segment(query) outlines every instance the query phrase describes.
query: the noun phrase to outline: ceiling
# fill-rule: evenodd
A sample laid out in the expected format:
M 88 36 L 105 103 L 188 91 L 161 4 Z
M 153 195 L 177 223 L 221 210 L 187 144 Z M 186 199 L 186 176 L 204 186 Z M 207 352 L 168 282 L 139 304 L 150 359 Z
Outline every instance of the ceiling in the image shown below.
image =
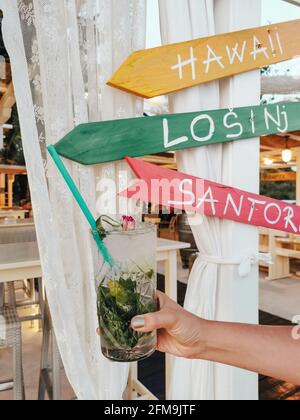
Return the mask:
M 260 152 L 261 166 L 263 169 L 282 168 L 286 168 L 290 166 L 295 166 L 296 162 L 296 158 L 295 151 L 300 149 L 300 131 L 279 135 L 270 135 L 261 137 L 260 146 Z M 282 150 L 287 148 L 291 149 L 294 152 L 292 160 L 289 164 L 284 163 L 282 159 Z M 265 165 L 265 159 L 267 158 L 273 160 L 273 165 Z

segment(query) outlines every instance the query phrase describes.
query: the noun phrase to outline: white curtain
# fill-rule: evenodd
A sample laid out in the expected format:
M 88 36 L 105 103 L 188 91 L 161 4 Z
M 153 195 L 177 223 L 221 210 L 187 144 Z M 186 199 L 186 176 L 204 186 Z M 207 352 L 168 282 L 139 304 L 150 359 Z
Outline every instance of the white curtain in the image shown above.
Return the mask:
M 47 159 L 46 146 L 59 140 L 77 124 L 90 121 L 137 116 L 142 114 L 142 103 L 130 96 L 107 87 L 105 83 L 122 62 L 133 50 L 145 48 L 145 0 L 0 0 L 0 7 L 4 12 L 3 31 L 4 39 L 11 61 L 16 98 L 18 107 L 24 150 L 28 172 L 43 273 L 56 336 L 66 372 L 78 399 L 121 399 L 125 388 L 128 374 L 128 366 L 109 363 L 101 354 L 100 344 L 95 332 L 97 326 L 92 245 L 88 226 L 73 200 L 66 186 L 52 163 Z M 102 199 L 96 196 L 97 176 L 105 176 L 118 181 L 123 164 L 103 165 L 96 170 L 69 163 L 68 167 L 93 212 L 97 215 L 96 207 L 101 212 Z M 111 208 L 118 212 L 115 194 L 108 196 Z
M 242 311 L 234 314 L 234 309 L 224 309 L 226 304 L 235 306 L 233 288 L 239 288 L 243 301 L 247 300 L 245 283 L 238 276 L 236 267 L 226 263 L 241 259 L 250 253 L 257 253 L 256 230 L 240 232 L 245 238 L 244 244 L 231 255 L 238 233 L 231 222 L 198 216 L 190 219 L 191 226 L 199 249 L 200 255 L 193 268 L 189 281 L 185 305 L 186 309 L 209 320 L 220 319 L 224 321 L 256 321 L 257 299 L 251 295 L 257 293 L 258 276 L 257 270 L 252 272 L 253 287 L 249 297 L 252 306 L 246 315 Z M 174 43 L 196 38 L 260 25 L 260 0 L 164 0 L 160 0 L 161 28 L 163 43 Z M 179 169 L 192 175 L 238 187 L 245 187 L 257 192 L 258 182 L 258 141 L 236 145 L 219 145 L 184 151 L 177 153 Z M 170 112 L 188 112 L 254 104 L 259 102 L 259 71 L 246 75 L 189 89 L 170 96 Z M 233 388 L 237 386 L 233 382 L 234 373 L 232 368 L 219 367 L 209 362 L 177 359 L 174 366 L 173 387 L 173 399 L 193 399 L 197 400 L 234 399 Z M 240 162 L 246 161 L 244 153 L 248 153 L 247 149 L 253 150 L 249 157 L 249 164 L 254 161 L 253 169 L 247 169 L 237 178 L 234 167 L 233 156 L 238 156 L 236 148 L 240 148 Z M 255 398 L 255 389 L 247 389 L 247 384 L 255 384 L 255 379 L 248 379 L 239 385 L 245 388 L 245 398 Z M 257 158 L 257 163 L 253 157 L 253 153 Z

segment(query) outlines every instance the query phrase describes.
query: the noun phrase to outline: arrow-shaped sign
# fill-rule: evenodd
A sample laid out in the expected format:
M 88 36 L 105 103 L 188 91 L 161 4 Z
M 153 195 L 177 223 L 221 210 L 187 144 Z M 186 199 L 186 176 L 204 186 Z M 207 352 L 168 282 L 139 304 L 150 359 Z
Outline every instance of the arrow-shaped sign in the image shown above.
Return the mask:
M 108 83 L 109 85 L 145 98 L 168 94 L 186 88 L 251 70 L 261 68 L 290 59 L 300 54 L 300 20 L 296 20 L 279 24 L 266 26 L 207 38 L 203 38 L 181 43 L 135 52 L 128 58 L 114 75 Z
M 227 186 L 191 176 L 186 174 L 167 169 L 135 159 L 128 158 L 127 160 L 134 173 L 140 180 L 139 182 L 120 194 L 121 196 L 174 208 L 187 211 L 230 220 L 245 224 L 274 229 L 295 234 L 300 234 L 300 206 L 289 205 L 281 201 L 258 195 Z
M 59 142 L 55 146 L 56 151 L 62 156 L 77 162 L 88 165 L 121 160 L 127 156 L 138 157 L 145 155 L 191 148 L 252 138 L 268 134 L 283 133 L 300 130 L 300 103 L 283 103 L 276 105 L 267 105 L 239 108 L 170 115 L 118 120 L 84 124 L 77 127 Z

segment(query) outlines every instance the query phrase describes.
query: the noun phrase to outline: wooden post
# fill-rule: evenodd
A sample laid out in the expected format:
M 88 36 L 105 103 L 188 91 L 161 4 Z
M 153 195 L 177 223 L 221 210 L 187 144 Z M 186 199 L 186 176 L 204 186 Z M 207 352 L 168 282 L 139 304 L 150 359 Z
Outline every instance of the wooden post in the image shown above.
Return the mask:
M 0 174 L 0 208 L 6 207 L 5 206 L 5 183 L 6 177 L 5 179 L 5 174 Z
M 13 207 L 13 185 L 15 178 L 15 176 L 13 175 L 8 175 L 8 207 L 11 208 Z

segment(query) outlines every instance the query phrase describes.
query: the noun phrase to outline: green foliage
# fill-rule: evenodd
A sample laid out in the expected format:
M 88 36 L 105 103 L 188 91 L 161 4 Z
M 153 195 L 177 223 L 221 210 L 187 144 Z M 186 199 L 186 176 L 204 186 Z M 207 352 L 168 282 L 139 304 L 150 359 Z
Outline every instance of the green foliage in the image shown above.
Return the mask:
M 121 228 L 122 225 L 117 221 L 108 216 L 104 215 L 102 215 L 97 219 L 96 224 L 97 230 L 101 240 L 104 240 L 107 236 L 107 230 L 104 226 L 104 222 L 105 223 L 114 229 Z
M 102 335 L 104 335 L 107 343 L 118 349 L 130 349 L 136 347 L 140 339 L 145 335 L 132 330 L 130 324 L 133 317 L 148 313 L 153 312 L 157 309 L 154 300 L 151 296 L 145 296 L 138 292 L 142 282 L 144 287 L 148 283 L 150 289 L 151 283 L 142 271 L 138 273 L 122 273 L 119 277 L 114 280 L 109 281 L 107 286 L 100 284 L 98 291 L 98 312 Z
M 296 200 L 296 184 L 291 182 L 261 182 L 260 191 L 262 195 L 275 199 L 282 200 L 289 200 L 291 201 Z

